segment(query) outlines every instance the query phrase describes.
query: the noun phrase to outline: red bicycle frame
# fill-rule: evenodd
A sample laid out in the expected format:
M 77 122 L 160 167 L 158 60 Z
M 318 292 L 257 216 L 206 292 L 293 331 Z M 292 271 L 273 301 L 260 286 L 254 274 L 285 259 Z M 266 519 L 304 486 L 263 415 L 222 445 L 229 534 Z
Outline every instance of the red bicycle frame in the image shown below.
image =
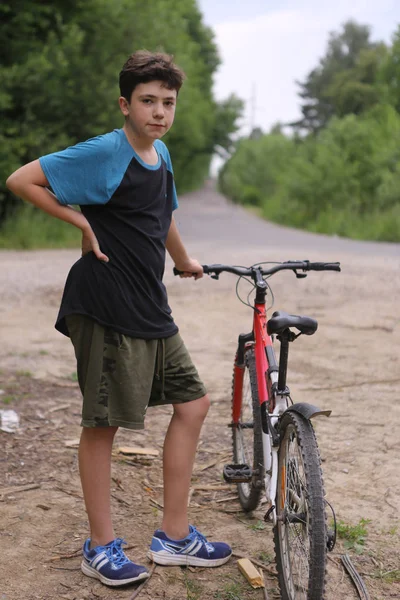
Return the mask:
M 257 286 L 257 296 L 254 304 L 253 325 L 253 329 L 251 334 L 239 336 L 239 347 L 234 368 L 234 382 L 232 416 L 232 421 L 234 425 L 239 423 L 242 405 L 242 392 L 244 372 L 244 354 L 247 346 L 250 342 L 254 348 L 256 368 L 258 395 L 260 406 L 267 402 L 268 408 L 274 408 L 269 405 L 273 399 L 271 392 L 267 384 L 267 373 L 272 366 L 276 371 L 277 369 L 275 356 L 272 344 L 272 340 L 267 331 L 267 316 L 265 307 L 266 285 L 264 281 Z

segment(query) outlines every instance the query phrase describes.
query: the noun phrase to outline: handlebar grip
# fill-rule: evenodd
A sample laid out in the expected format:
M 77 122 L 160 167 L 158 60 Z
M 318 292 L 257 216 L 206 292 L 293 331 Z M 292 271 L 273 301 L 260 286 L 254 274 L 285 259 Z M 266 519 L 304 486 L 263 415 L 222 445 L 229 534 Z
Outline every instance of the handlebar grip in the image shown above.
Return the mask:
M 322 271 L 328 270 L 335 271 L 341 271 L 340 262 L 332 263 L 312 262 L 314 263 L 309 263 L 309 270 Z
M 179 270 L 175 267 L 173 267 L 173 272 L 174 276 L 182 275 L 185 272 Z M 203 271 L 206 275 L 207 274 L 209 273 L 209 269 L 208 265 L 202 265 Z M 194 272 L 193 274 L 195 274 Z

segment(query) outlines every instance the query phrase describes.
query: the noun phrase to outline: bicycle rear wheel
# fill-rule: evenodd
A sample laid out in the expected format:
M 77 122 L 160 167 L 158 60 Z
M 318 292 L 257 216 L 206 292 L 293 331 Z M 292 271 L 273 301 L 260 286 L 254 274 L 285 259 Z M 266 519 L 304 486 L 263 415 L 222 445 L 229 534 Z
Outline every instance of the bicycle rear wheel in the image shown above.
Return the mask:
M 327 541 L 324 490 L 319 452 L 312 424 L 296 413 L 288 412 L 283 416 L 280 428 L 281 434 L 278 462 L 278 479 L 276 508 L 277 514 L 277 523 L 274 529 L 274 539 L 278 574 L 282 600 L 323 600 L 325 583 Z
M 263 471 L 263 455 L 261 415 L 258 394 L 254 349 L 250 348 L 245 355 L 245 370 L 241 390 L 242 404 L 238 425 L 232 429 L 234 463 L 239 464 L 246 464 L 254 471 L 251 482 L 238 483 L 237 486 L 240 503 L 244 511 L 249 512 L 255 509 L 258 505 L 262 491 Z M 232 410 L 234 393 L 237 386 L 234 371 L 232 398 Z

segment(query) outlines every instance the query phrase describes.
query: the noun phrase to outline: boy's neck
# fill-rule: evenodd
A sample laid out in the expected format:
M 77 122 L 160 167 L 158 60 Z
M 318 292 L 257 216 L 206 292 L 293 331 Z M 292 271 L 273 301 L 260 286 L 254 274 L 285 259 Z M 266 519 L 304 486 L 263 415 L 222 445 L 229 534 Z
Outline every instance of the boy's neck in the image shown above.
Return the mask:
M 141 138 L 125 123 L 123 127 L 123 131 L 124 131 L 128 141 L 131 145 L 135 151 L 144 153 L 151 152 L 153 149 L 154 140 L 149 138 Z

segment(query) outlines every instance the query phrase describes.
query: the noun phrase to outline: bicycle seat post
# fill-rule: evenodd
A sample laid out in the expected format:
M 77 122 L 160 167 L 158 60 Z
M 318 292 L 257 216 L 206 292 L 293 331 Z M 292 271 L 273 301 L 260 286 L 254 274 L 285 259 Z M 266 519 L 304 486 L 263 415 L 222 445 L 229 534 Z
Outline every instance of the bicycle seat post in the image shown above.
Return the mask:
M 286 382 L 288 362 L 289 346 L 289 342 L 293 341 L 296 336 L 290 329 L 286 329 L 281 333 L 277 337 L 281 344 L 280 352 L 279 365 L 278 390 L 278 394 L 284 394 L 288 391 L 287 389 Z

